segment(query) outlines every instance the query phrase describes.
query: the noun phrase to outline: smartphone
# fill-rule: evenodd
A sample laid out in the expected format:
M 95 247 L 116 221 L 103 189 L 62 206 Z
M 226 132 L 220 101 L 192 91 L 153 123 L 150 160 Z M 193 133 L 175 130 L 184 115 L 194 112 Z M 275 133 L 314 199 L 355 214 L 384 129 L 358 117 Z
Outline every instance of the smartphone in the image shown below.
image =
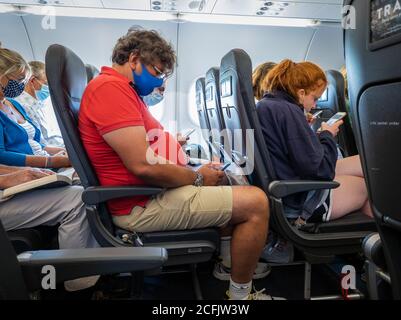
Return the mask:
M 330 126 L 334 124 L 345 117 L 348 114 L 344 112 L 339 112 L 337 113 L 327 121 L 327 124 Z
M 313 114 L 312 117 L 313 119 L 317 119 L 323 112 L 323 110 L 319 111 Z
M 187 138 L 193 133 L 197 130 L 196 129 L 192 129 L 183 134 L 182 135 L 183 138 Z

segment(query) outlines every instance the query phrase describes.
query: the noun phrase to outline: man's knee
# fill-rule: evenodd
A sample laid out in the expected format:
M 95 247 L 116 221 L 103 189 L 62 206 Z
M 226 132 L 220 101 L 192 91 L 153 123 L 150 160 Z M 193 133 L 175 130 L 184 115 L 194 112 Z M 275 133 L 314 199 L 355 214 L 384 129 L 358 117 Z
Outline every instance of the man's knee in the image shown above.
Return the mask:
M 243 210 L 249 217 L 252 217 L 268 219 L 269 217 L 269 204 L 268 199 L 264 191 L 259 188 L 252 186 L 247 187 L 240 187 L 233 192 L 237 193 L 238 197 L 234 197 L 239 202 L 237 206 Z
M 83 188 L 76 186 L 72 186 L 70 187 L 66 187 L 63 191 L 63 198 L 61 201 L 63 206 L 68 213 L 64 220 L 65 221 L 69 221 L 79 219 L 86 219 L 86 213 L 85 206 L 82 200 L 82 196 Z

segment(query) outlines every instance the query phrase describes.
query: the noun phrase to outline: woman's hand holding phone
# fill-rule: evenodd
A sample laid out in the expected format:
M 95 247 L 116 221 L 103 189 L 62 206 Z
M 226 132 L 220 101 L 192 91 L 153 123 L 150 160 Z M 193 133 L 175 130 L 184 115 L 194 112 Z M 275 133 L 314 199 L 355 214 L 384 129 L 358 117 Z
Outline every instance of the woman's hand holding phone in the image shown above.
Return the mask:
M 325 122 L 324 121 L 321 125 L 320 132 L 324 131 L 328 131 L 334 136 L 332 137 L 336 137 L 339 131 L 340 126 L 343 124 L 343 120 L 340 120 L 331 125 L 329 125 Z

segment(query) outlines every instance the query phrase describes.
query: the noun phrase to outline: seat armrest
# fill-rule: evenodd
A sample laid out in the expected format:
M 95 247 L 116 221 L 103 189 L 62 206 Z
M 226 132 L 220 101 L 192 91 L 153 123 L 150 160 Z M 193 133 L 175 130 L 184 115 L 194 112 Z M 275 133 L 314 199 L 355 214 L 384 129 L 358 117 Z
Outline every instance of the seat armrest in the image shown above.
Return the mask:
M 315 190 L 330 189 L 336 189 L 341 185 L 337 182 L 333 181 L 316 181 L 298 180 L 296 181 L 276 181 L 272 182 L 269 186 L 269 193 L 273 196 L 277 198 L 283 198 L 293 194 L 309 191 Z
M 156 195 L 162 192 L 165 189 L 153 187 L 139 187 L 135 186 L 113 187 L 102 187 L 89 187 L 85 189 L 82 195 L 82 199 L 85 204 L 90 205 L 96 205 L 105 202 L 109 200 L 127 197 L 138 196 L 147 196 Z
M 46 273 L 42 273 L 42 267 L 47 266 L 54 267 L 55 275 L 55 282 L 59 283 L 65 281 L 93 275 L 111 274 L 155 269 L 161 267 L 167 260 L 167 252 L 165 248 L 149 247 L 144 248 L 138 247 L 133 248 L 107 248 L 85 249 L 52 250 L 46 251 L 30 251 L 20 254 L 17 258 L 20 264 L 27 286 L 29 290 L 36 290 L 41 288 L 41 282 Z

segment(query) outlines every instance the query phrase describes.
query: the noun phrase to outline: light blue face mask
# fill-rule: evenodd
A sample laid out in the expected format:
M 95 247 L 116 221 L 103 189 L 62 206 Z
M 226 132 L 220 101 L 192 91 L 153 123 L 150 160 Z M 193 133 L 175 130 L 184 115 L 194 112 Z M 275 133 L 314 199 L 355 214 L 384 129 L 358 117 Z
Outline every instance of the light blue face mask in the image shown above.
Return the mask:
M 151 94 L 144 97 L 143 98 L 144 103 L 149 107 L 154 106 L 161 102 L 164 98 L 164 96 L 158 89 L 154 89 L 152 93 Z
M 47 99 L 50 95 L 49 89 L 48 85 L 42 85 L 41 89 L 35 91 L 37 99 L 41 101 L 43 101 Z

